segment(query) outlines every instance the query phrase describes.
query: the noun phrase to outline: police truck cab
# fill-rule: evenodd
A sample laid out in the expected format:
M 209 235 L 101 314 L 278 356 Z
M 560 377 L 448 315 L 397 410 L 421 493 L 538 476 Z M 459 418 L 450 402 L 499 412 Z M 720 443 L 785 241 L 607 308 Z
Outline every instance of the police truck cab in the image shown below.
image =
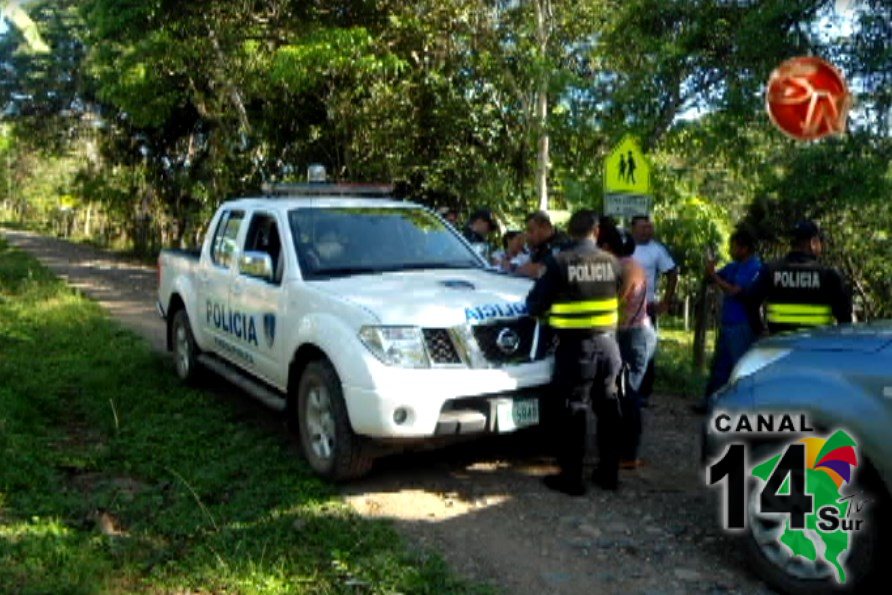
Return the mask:
M 165 250 L 159 257 L 158 311 L 166 321 L 168 349 L 172 351 L 178 376 L 193 381 L 200 368 L 211 369 L 286 416 L 298 435 L 308 463 L 320 474 L 334 480 L 356 477 L 369 471 L 379 442 L 406 444 L 446 436 L 513 431 L 539 423 L 540 398 L 551 376 L 552 359 L 537 320 L 529 316 L 523 303 L 532 282 L 493 272 L 462 236 L 426 207 L 383 197 L 381 187 L 305 184 L 269 188 L 269 195 L 226 202 L 215 213 L 199 253 Z

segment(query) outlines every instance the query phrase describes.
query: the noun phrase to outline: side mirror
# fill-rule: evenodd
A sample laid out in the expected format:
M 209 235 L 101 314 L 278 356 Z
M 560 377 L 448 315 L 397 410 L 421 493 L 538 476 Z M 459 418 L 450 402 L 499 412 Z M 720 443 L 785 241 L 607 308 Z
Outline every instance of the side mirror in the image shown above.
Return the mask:
M 247 251 L 239 258 L 239 272 L 247 276 L 264 280 L 270 282 L 274 280 L 274 271 L 271 257 L 267 252 L 251 251 Z

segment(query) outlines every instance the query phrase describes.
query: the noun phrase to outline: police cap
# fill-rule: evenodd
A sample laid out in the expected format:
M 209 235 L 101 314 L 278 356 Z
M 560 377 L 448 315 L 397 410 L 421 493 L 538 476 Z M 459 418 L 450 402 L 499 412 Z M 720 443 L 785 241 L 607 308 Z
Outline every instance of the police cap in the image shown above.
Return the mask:
M 816 237 L 821 237 L 821 231 L 817 224 L 811 220 L 803 219 L 796 222 L 796 223 L 791 230 L 791 239 L 795 242 L 808 241 Z
M 490 231 L 498 231 L 500 228 L 491 210 L 486 208 L 482 208 L 474 211 L 469 218 L 469 223 L 472 223 L 477 220 L 483 220 L 489 225 Z

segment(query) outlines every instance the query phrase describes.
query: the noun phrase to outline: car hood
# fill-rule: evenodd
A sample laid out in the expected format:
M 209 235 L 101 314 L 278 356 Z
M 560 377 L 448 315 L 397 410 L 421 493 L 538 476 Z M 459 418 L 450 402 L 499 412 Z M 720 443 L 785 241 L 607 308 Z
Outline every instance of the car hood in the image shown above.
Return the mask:
M 892 345 L 892 321 L 885 320 L 864 324 L 852 325 L 848 324 L 832 327 L 825 327 L 775 336 L 758 342 L 760 347 L 772 347 L 797 350 L 818 351 L 842 351 L 872 353 Z
M 335 297 L 359 305 L 378 319 L 382 325 L 408 325 L 435 328 L 445 328 L 469 323 L 480 323 L 500 318 L 516 318 L 526 314 L 525 299 L 532 285 L 531 280 L 475 269 L 434 270 L 403 272 L 392 272 L 370 275 L 362 275 L 312 282 L 315 287 Z

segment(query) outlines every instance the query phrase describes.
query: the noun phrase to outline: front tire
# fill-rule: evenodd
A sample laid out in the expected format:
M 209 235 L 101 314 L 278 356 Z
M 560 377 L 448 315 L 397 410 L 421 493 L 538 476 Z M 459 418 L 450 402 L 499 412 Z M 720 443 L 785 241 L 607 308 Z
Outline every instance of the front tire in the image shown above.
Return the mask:
M 326 478 L 336 481 L 356 478 L 366 474 L 371 468 L 373 461 L 365 440 L 353 432 L 348 416 L 340 382 L 335 370 L 327 360 L 317 360 L 308 364 L 301 375 L 297 390 L 297 426 L 303 452 L 306 459 L 315 472 Z
M 872 501 L 861 515 L 865 518 L 864 526 L 860 531 L 853 533 L 845 564 L 847 580 L 842 586 L 837 582 L 835 571 L 830 565 L 822 561 L 812 561 L 792 554 L 785 546 L 778 543 L 777 538 L 784 528 L 781 521 L 768 515 L 760 515 L 755 504 L 760 496 L 758 490 L 750 493 L 746 532 L 743 537 L 746 556 L 754 572 L 774 588 L 783 593 L 796 594 L 853 593 L 862 591 L 877 577 L 889 540 L 884 538 L 888 524 L 890 500 L 877 473 L 865 459 L 865 468 L 858 470 L 853 492 L 860 492 Z
M 177 375 L 183 382 L 192 383 L 198 378 L 199 366 L 197 359 L 200 352 L 193 335 L 186 310 L 181 308 L 175 313 L 171 326 L 171 333 L 174 361 Z

